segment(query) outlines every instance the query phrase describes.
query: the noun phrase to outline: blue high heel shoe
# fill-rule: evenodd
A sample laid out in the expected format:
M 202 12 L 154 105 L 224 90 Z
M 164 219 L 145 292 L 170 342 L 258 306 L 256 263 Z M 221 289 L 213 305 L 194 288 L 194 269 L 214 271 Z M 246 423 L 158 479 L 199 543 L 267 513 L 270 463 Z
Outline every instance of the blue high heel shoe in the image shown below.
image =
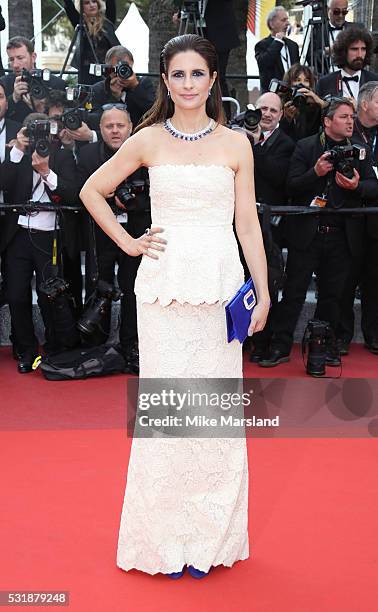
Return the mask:
M 188 571 L 193 578 L 199 579 L 203 578 L 208 575 L 209 572 L 205 572 L 197 569 L 192 566 L 188 566 Z
M 186 566 L 184 566 L 182 570 L 179 572 L 175 572 L 167 574 L 168 577 L 174 580 L 181 578 L 184 575 Z

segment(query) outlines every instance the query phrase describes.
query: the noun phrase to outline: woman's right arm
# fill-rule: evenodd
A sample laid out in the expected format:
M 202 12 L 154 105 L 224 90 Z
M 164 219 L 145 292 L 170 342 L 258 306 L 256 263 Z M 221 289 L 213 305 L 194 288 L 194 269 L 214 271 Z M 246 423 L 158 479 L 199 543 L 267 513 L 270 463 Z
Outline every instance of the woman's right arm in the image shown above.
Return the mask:
M 71 0 L 64 0 L 65 9 L 67 16 L 73 27 L 75 27 L 79 24 L 80 16 L 74 5 L 73 1 Z
M 118 222 L 106 200 L 126 178 L 144 164 L 145 156 L 144 152 L 149 144 L 143 130 L 128 139 L 114 155 L 91 175 L 84 185 L 80 193 L 80 197 L 84 205 L 96 222 L 111 239 L 126 253 L 133 256 L 144 254 L 156 260 L 158 256 L 148 250 L 159 251 L 165 250 L 157 243 L 166 244 L 165 240 L 156 236 L 163 228 L 154 228 L 152 236 L 142 235 L 138 240 L 131 237 Z

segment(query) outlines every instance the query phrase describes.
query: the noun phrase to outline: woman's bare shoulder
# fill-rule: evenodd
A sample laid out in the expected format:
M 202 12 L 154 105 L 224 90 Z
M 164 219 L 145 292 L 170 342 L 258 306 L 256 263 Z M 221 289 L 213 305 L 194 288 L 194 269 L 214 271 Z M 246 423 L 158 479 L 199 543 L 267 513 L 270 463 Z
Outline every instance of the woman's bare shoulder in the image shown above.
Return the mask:
M 154 125 L 143 128 L 135 133 L 127 139 L 122 148 L 126 151 L 138 151 L 139 157 L 143 162 L 150 157 L 151 153 L 154 149 L 161 133 L 161 129 L 160 124 L 154 124 Z

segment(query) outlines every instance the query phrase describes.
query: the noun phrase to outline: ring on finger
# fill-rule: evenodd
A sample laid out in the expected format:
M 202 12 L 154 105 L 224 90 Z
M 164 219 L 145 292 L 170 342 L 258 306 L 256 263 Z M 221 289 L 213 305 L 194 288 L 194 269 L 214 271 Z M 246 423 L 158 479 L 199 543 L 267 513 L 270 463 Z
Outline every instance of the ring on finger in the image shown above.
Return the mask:
M 145 230 L 145 234 L 150 237 L 153 235 L 151 229 L 152 228 L 148 228 Z

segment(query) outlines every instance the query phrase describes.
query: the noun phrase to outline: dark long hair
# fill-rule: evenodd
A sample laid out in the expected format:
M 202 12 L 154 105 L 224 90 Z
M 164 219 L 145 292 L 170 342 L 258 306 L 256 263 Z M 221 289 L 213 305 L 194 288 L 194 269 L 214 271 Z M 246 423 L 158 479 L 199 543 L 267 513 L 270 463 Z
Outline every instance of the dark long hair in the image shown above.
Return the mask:
M 160 73 L 157 97 L 152 107 L 144 116 L 142 121 L 137 127 L 135 132 L 143 128 L 154 124 L 163 122 L 168 118 L 172 117 L 174 113 L 174 104 L 172 100 L 168 95 L 168 91 L 162 77 L 163 72 L 167 76 L 170 62 L 175 55 L 182 52 L 193 51 L 197 53 L 205 60 L 211 77 L 215 71 L 218 74 L 218 65 L 217 54 L 215 48 L 211 42 L 197 35 L 191 34 L 186 34 L 170 39 L 164 46 L 160 56 Z M 206 103 L 206 111 L 207 115 L 218 123 L 224 123 L 224 116 L 222 104 L 222 96 L 218 76 L 217 76 L 209 96 Z
M 373 40 L 371 35 L 366 28 L 358 27 L 350 27 L 340 32 L 336 39 L 332 49 L 332 57 L 335 65 L 341 68 L 345 67 L 347 64 L 347 53 L 350 46 L 357 41 L 363 41 L 366 46 L 366 54 L 364 62 L 364 66 L 371 64 L 373 49 Z
M 284 75 L 283 80 L 291 86 L 297 80 L 302 73 L 309 82 L 311 90 L 314 90 L 315 86 L 315 77 L 310 67 L 298 63 L 294 63 L 290 68 Z

